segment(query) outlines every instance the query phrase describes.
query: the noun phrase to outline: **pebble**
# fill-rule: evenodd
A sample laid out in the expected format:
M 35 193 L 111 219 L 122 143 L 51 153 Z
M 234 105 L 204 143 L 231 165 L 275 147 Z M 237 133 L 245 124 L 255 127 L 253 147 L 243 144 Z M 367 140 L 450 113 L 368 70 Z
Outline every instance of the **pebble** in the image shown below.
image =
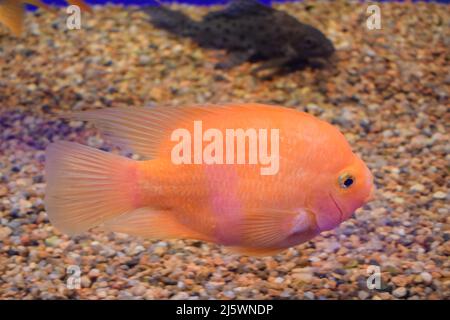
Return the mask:
M 146 291 L 146 287 L 143 285 L 139 285 L 135 287 L 132 290 L 132 294 L 135 296 L 140 297 L 144 295 Z
M 446 199 L 447 195 L 447 193 L 441 191 L 437 191 L 439 192 L 435 192 L 433 195 L 433 198 L 441 200 Z
M 91 269 L 88 274 L 89 278 L 97 278 L 101 275 L 101 271 L 95 268 L 93 269 Z
M 284 279 L 280 277 L 277 277 L 274 281 L 274 283 L 280 284 L 283 283 Z
M 359 299 L 363 300 L 367 299 L 370 295 L 367 291 L 359 291 L 358 294 Z
M 292 275 L 290 276 L 294 279 L 298 281 L 305 282 L 310 282 L 314 277 L 313 272 L 308 268 L 297 268 L 292 270 Z
M 54 247 L 59 245 L 62 241 L 59 237 L 55 236 L 52 236 L 52 237 L 45 239 L 45 244 L 50 247 Z
M 424 282 L 428 284 L 432 282 L 432 275 L 430 273 L 426 272 L 422 272 L 421 274 L 420 272 L 420 276 Z
M 152 59 L 149 55 L 143 55 L 139 56 L 139 65 L 144 66 L 150 64 L 150 63 Z
M 189 298 L 189 294 L 185 292 L 180 292 L 171 297 L 172 300 L 187 300 Z
M 407 293 L 407 289 L 404 287 L 398 287 L 400 288 L 396 288 L 393 292 L 393 295 L 397 298 L 401 298 L 405 297 Z
M 12 230 L 8 227 L 0 227 L 0 240 L 3 241 L 7 239 L 10 235 L 12 232 Z
M 82 276 L 81 279 L 81 286 L 84 288 L 89 288 L 91 286 L 92 282 L 89 277 L 85 276 Z
M 230 299 L 234 299 L 236 296 L 234 292 L 232 291 L 226 291 L 222 293 L 224 294 L 223 295 L 226 297 Z
M 425 186 L 422 184 L 413 184 L 415 185 L 411 186 L 410 190 L 413 192 L 421 192 L 425 191 Z
M 305 292 L 304 295 L 305 298 L 311 300 L 313 300 L 315 297 L 313 292 L 307 291 L 309 292 Z

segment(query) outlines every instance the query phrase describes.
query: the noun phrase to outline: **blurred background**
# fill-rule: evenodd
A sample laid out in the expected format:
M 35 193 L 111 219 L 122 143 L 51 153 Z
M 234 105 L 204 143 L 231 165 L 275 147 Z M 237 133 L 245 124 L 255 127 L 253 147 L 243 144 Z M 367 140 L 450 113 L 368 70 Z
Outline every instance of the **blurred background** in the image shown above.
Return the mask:
M 349 1 L 309 1 L 282 3 L 274 2 L 273 6 L 318 29 L 332 42 L 336 50 L 334 59 L 321 68 L 307 68 L 269 79 L 260 79 L 251 73 L 256 64 L 248 62 L 226 71 L 214 67 L 225 52 L 202 48 L 191 39 L 179 37 L 154 27 L 144 13 L 130 10 L 119 3 L 136 4 L 155 3 L 151 1 L 108 1 L 109 5 L 95 6 L 93 14 L 83 13 L 81 30 L 66 30 L 66 12 L 61 8 L 56 15 L 40 10 L 26 13 L 24 35 L 14 37 L 7 28 L 0 26 L 0 298 L 7 299 L 383 299 L 450 299 L 449 131 L 450 57 L 450 5 L 442 3 L 422 2 L 379 2 L 382 29 L 367 29 L 369 3 Z M 336 125 L 373 172 L 378 190 L 374 201 L 357 211 L 355 217 L 333 230 L 275 256 L 260 258 L 231 255 L 220 246 L 198 241 L 153 241 L 94 230 L 77 237 L 63 235 L 50 224 L 44 206 L 45 179 L 44 175 L 45 149 L 54 140 L 74 141 L 105 150 L 120 152 L 87 123 L 60 120 L 63 113 L 97 108 L 230 102 L 256 102 L 282 105 L 307 112 Z M 193 6 L 211 1 L 186 1 L 173 7 L 196 19 L 223 6 Z M 367 288 L 368 270 L 380 270 L 381 287 L 374 289 Z M 75 279 L 80 288 L 67 286 Z M 87 1 L 92 5 L 107 1 Z

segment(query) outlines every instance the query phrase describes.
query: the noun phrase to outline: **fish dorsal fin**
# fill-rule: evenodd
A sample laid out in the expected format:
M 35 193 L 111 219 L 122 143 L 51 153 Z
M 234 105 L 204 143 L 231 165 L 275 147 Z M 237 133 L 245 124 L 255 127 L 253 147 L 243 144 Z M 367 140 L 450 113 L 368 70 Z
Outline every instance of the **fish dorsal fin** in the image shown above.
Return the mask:
M 211 12 L 205 16 L 205 20 L 213 18 L 221 17 L 226 18 L 235 18 L 243 16 L 249 16 L 262 15 L 270 13 L 274 10 L 270 7 L 264 5 L 257 0 L 233 0 L 222 10 Z
M 137 153 L 147 158 L 156 158 L 162 151 L 161 146 L 161 142 L 169 139 L 173 130 L 179 128 L 192 127 L 193 121 L 202 119 L 205 115 L 212 114 L 219 114 L 233 108 L 260 108 L 268 106 L 253 104 L 236 104 L 232 105 L 202 105 L 183 107 L 129 107 L 109 108 L 90 111 L 78 112 L 65 115 L 68 119 L 74 119 L 91 122 L 113 143 L 125 150 Z
M 111 142 L 125 150 L 137 153 L 147 158 L 155 158 L 159 152 L 160 142 L 170 136 L 170 131 L 177 127 L 177 124 L 188 119 L 193 119 L 204 111 L 209 109 L 205 107 L 199 107 L 186 108 L 178 107 L 153 107 L 149 108 L 129 107 L 109 108 L 68 114 L 66 118 L 70 118 L 92 122 Z
M 228 13 L 231 14 L 256 14 L 261 13 L 268 12 L 272 11 L 270 7 L 263 4 L 260 1 L 256 0 L 232 0 L 229 4 L 223 11 Z

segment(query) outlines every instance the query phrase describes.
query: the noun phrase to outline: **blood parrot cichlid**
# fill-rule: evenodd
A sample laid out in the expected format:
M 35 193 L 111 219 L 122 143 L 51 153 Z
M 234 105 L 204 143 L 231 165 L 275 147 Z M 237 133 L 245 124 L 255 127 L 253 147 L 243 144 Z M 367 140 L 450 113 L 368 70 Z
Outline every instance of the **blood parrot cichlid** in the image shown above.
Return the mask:
M 8 27 L 15 36 L 20 36 L 23 31 L 23 24 L 25 12 L 25 5 L 28 4 L 38 7 L 42 8 L 48 11 L 53 11 L 50 7 L 40 0 L 0 0 L 0 23 Z M 70 4 L 79 6 L 81 10 L 92 12 L 92 9 L 82 0 L 66 0 Z
M 150 108 L 113 108 L 75 113 L 71 118 L 93 122 L 113 143 L 143 156 L 145 160 L 138 161 L 72 142 L 57 142 L 50 145 L 46 153 L 46 175 L 47 183 L 45 203 L 50 220 L 58 229 L 70 235 L 78 234 L 98 226 L 104 230 L 125 233 L 152 239 L 196 239 L 223 245 L 235 251 L 251 255 L 269 255 L 309 240 L 323 231 L 331 230 L 350 217 L 354 211 L 372 198 L 374 191 L 373 177 L 364 162 L 353 153 L 347 141 L 336 127 L 309 114 L 288 108 L 255 104 L 236 104 L 220 106 L 158 107 Z M 243 140 L 237 140 L 238 132 L 244 133 Z M 239 154 L 240 146 L 246 154 L 244 158 Z M 254 162 L 256 150 L 260 161 Z M 257 144 L 252 143 L 253 138 L 260 138 Z

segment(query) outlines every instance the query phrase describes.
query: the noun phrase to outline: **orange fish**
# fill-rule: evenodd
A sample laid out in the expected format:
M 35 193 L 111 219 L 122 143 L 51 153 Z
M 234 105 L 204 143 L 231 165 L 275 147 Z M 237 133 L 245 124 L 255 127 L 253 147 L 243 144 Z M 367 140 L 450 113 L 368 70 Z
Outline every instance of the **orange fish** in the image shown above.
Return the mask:
M 81 0 L 67 0 L 68 3 L 72 5 L 77 5 L 81 10 L 86 11 L 92 13 L 93 11 L 92 9 L 85 1 Z
M 44 9 L 50 11 L 54 11 L 46 4 L 39 0 L 0 0 L 0 23 L 8 27 L 15 36 L 20 36 L 23 31 L 23 23 L 25 15 L 25 4 L 30 4 Z M 66 1 L 71 4 L 77 5 L 83 10 L 90 12 L 93 10 L 83 1 L 79 0 Z
M 76 113 L 74 119 L 92 122 L 114 143 L 143 156 L 145 160 L 138 161 L 71 142 L 57 142 L 50 145 L 46 154 L 46 172 L 47 184 L 45 204 L 51 222 L 64 233 L 75 235 L 97 226 L 105 230 L 130 234 L 152 239 L 196 239 L 224 245 L 235 251 L 251 255 L 270 255 L 309 240 L 323 231 L 332 229 L 351 216 L 355 210 L 371 199 L 374 191 L 373 178 L 365 163 L 351 151 L 349 144 L 337 128 L 306 113 L 282 107 L 253 104 L 234 104 L 236 105 L 139 108 L 114 108 Z

